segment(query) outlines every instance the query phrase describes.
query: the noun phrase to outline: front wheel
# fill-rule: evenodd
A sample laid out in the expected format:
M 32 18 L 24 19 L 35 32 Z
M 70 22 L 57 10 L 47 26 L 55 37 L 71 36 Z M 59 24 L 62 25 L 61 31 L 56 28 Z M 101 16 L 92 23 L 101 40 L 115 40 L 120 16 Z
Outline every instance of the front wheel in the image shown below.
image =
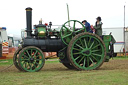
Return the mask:
M 45 60 L 44 56 L 41 50 L 38 48 L 34 46 L 28 46 L 24 48 L 20 51 L 18 59 L 18 62 L 20 67 L 23 71 L 30 72 L 35 72 L 41 70 L 42 67 L 44 66 Z

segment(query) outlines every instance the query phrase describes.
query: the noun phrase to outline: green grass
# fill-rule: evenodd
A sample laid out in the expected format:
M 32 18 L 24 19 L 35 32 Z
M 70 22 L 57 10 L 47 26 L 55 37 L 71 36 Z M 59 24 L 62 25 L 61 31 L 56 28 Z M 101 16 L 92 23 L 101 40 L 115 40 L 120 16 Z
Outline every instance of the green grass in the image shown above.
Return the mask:
M 0 83 L 2 85 L 28 85 L 26 84 L 33 85 L 127 85 L 128 83 L 128 76 L 127 74 L 128 72 L 126 73 L 122 71 L 87 71 L 89 72 L 85 71 L 59 71 L 55 70 L 57 71 L 43 71 L 31 73 L 25 72 L 19 72 L 15 73 L 15 72 L 2 73 L 2 75 L 0 75 L 1 80 Z
M 4 59 L 6 60 L 0 60 L 0 66 L 10 65 L 13 64 L 13 60 L 11 59 L 6 59 L 8 60 Z M 54 59 L 50 59 L 46 60 L 45 64 L 46 62 L 46 64 L 53 63 L 59 63 L 59 62 L 58 58 Z M 119 56 L 112 58 L 115 59 L 119 59 L 123 60 L 124 59 L 128 59 L 128 55 L 127 57 L 123 56 Z
M 4 66 L 13 64 L 13 60 L 11 59 L 6 59 L 8 60 L 4 59 L 6 60 L 0 60 L 0 66 Z M 45 60 L 46 65 L 47 64 L 52 63 L 59 63 L 59 61 L 56 57 L 56 59 L 51 59 Z
M 11 59 L 6 59 L 8 60 L 4 59 L 6 60 L 0 60 L 0 66 L 4 66 L 13 64 L 13 60 Z
M 118 57 L 114 57 L 114 59 L 122 59 L 120 60 L 124 59 L 128 59 L 128 56 L 124 57 L 126 56 L 116 56 Z
M 67 70 L 63 65 L 62 66 L 56 58 L 54 61 L 50 60 L 46 61 L 46 64 L 44 64 L 48 67 L 46 69 L 44 66 L 44 70 L 42 70 L 38 72 L 21 72 L 16 70 L 15 67 L 13 67 L 14 69 L 9 70 L 11 71 L 0 72 L 0 85 L 128 85 L 128 69 L 124 69 L 104 70 L 100 69 L 102 70 L 85 71 L 81 71 Z M 7 60 L 9 61 L 5 63 L 7 64 L 0 63 L 0 66 L 6 66 L 11 64 L 12 62 L 12 60 Z M 119 59 L 124 60 L 124 59 L 128 60 L 128 58 L 122 58 L 118 57 L 113 59 Z M 61 67 L 55 68 L 53 67 L 57 65 L 61 65 L 59 66 Z M 47 66 L 52 66 L 52 68 L 50 67 Z M 51 69 L 48 69 L 49 68 Z

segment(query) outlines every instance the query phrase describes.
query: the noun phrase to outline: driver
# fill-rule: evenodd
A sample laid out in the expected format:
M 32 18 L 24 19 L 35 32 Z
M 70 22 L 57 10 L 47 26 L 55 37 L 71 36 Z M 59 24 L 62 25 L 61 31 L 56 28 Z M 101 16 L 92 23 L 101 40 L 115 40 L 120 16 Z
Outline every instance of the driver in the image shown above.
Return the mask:
M 93 33 L 93 32 L 90 27 L 90 23 L 89 23 L 85 20 L 82 21 L 82 22 L 85 27 L 87 32 Z

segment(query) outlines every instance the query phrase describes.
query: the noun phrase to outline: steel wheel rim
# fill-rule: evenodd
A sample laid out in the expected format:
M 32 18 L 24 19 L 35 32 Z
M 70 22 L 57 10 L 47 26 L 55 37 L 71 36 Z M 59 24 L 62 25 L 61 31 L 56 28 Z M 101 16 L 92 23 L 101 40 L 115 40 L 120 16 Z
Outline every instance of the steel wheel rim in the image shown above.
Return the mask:
M 18 48 L 18 49 L 15 53 L 13 57 L 13 62 L 15 66 L 18 70 L 22 71 L 22 70 L 19 66 L 18 60 L 19 54 L 19 53 L 22 49 L 23 48 Z
M 85 33 L 86 31 L 85 27 L 80 21 L 74 20 L 71 20 L 67 21 L 67 22 L 62 25 L 64 26 L 62 26 L 60 31 L 61 39 L 64 43 L 64 44 L 68 45 L 70 41 L 73 37 L 74 36 L 73 33 L 74 32 L 78 33 L 79 32 L 83 30 L 84 30 Z M 80 30 L 76 31 L 75 32 L 75 27 L 76 23 L 79 23 L 82 27 Z M 71 28 L 70 30 L 69 27 L 66 27 L 66 24 L 69 23 L 71 22 L 75 23 L 73 24 L 73 28 L 71 32 Z M 65 29 L 65 30 L 64 31 L 64 29 Z M 65 32 L 66 31 L 68 32 Z
M 101 39 L 94 36 L 95 35 L 90 33 L 86 34 L 84 33 L 85 35 L 80 36 L 76 39 L 74 41 L 72 44 L 72 46 L 70 50 L 71 50 L 70 52 L 70 56 L 72 63 L 73 64 L 80 69 L 85 70 L 92 70 L 97 68 L 104 62 L 106 53 L 105 54 L 105 49 L 104 49 L 105 47 L 102 43 Z M 101 48 L 97 50 L 96 48 Z M 95 43 L 98 43 L 96 46 Z M 88 46 L 87 50 L 86 47 L 86 46 Z M 88 42 L 87 40 L 88 37 Z M 79 45 L 78 43 L 79 41 Z M 83 48 L 82 46 L 83 44 Z M 97 52 L 98 51 L 100 52 Z M 85 53 L 82 53 L 83 52 Z
M 40 49 L 36 48 L 38 47 L 31 46 L 29 47 L 27 47 L 22 50 L 19 56 L 19 60 L 18 58 L 19 62 L 19 64 L 21 68 L 25 71 L 32 72 L 39 71 L 43 66 L 45 62 L 44 56 Z

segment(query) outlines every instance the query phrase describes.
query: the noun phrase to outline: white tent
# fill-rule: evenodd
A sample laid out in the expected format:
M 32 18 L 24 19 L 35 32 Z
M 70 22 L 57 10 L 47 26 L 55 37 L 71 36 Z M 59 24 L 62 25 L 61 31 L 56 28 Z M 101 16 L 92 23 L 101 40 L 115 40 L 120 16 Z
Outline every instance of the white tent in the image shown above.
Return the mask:
M 8 34 L 9 37 L 13 37 L 14 42 L 15 41 L 23 39 L 21 37 L 21 36 L 13 34 Z

